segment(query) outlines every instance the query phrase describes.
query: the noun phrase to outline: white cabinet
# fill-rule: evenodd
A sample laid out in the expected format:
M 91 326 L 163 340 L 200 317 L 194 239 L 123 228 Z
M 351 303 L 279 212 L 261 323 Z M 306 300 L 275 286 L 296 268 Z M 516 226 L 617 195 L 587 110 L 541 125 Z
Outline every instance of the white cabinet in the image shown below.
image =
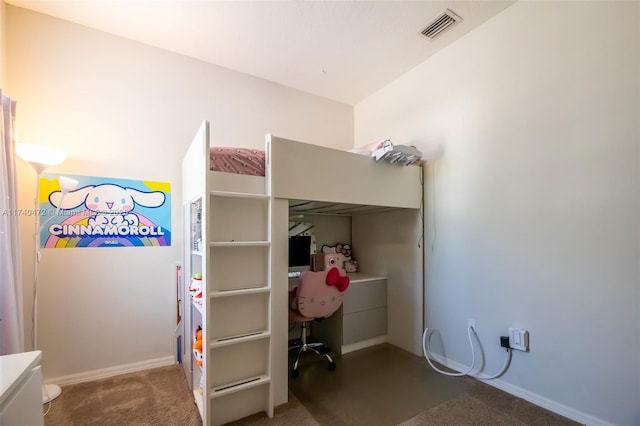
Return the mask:
M 318 323 L 313 323 L 313 336 L 327 345 L 334 350 L 344 354 L 367 347 L 382 343 L 387 341 L 387 277 L 363 273 L 349 273 L 350 284 L 344 295 L 342 307 L 334 314 Z M 296 281 L 290 280 L 290 288 Z
M 39 364 L 42 356 L 40 351 L 29 352 L 10 355 L 0 357 L 0 384 L 1 388 L 0 405 L 0 424 L 4 426 L 21 426 L 25 425 L 34 426 L 43 425 L 42 399 L 42 372 Z
M 387 332 L 387 279 L 382 277 L 368 276 L 361 274 L 353 274 L 352 280 L 343 300 L 343 334 L 342 341 L 344 354 L 344 347 L 376 338 L 386 336 Z

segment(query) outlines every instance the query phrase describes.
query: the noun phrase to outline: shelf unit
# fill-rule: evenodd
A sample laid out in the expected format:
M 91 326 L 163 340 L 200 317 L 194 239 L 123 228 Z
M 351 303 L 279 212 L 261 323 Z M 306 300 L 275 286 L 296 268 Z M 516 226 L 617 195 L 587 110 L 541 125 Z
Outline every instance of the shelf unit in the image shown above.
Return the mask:
M 203 367 L 197 367 L 193 353 L 189 357 L 191 364 L 189 381 L 204 425 L 219 425 L 261 412 L 273 417 L 271 362 L 272 340 L 271 317 L 271 258 L 272 254 L 271 231 L 272 195 L 212 190 L 205 170 L 204 176 L 193 178 L 194 172 L 183 167 L 183 182 L 191 183 L 198 188 L 182 188 L 191 198 L 185 206 L 185 237 L 185 283 L 189 283 L 195 273 L 202 274 L 202 305 L 189 303 L 190 319 L 184 334 L 192 336 L 187 347 L 193 348 L 196 329 L 201 325 L 203 338 Z M 198 390 L 202 383 L 202 393 Z
M 204 236 L 203 221 L 203 199 L 200 197 L 195 199 L 185 207 L 187 222 L 186 226 L 188 239 L 184 254 L 188 256 L 185 263 L 185 286 L 189 287 L 193 277 L 200 273 L 203 277 L 202 283 L 204 283 L 204 275 L 203 271 L 205 254 L 202 250 L 202 244 Z M 203 369 L 196 364 L 195 356 L 193 350 L 196 332 L 198 327 L 202 327 L 205 322 L 204 297 L 201 303 L 197 303 L 193 298 L 189 296 L 190 300 L 188 314 L 186 335 L 191 337 L 185 344 L 185 354 L 182 358 L 190 365 L 188 380 L 192 388 L 195 401 L 201 416 L 204 420 L 204 387 L 200 388 L 204 382 Z M 190 295 L 186 288 L 183 294 Z

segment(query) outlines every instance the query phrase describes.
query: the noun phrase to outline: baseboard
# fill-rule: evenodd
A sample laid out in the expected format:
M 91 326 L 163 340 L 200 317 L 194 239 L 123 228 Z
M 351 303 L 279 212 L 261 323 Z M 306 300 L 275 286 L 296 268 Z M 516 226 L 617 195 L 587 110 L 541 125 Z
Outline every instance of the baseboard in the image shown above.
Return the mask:
M 596 417 L 557 402 L 504 381 L 498 378 L 491 380 L 482 380 L 482 382 L 497 388 L 517 397 L 521 398 L 536 405 L 580 423 L 590 426 L 614 426 L 613 424 Z M 457 371 L 465 371 L 470 367 L 432 353 L 432 359 L 447 367 Z M 483 373 L 478 374 L 474 372 L 479 378 L 490 376 Z
M 166 366 L 175 364 L 175 356 L 164 357 L 122 365 L 72 374 L 70 375 L 47 379 L 45 383 L 54 383 L 61 386 L 91 381 L 115 376 L 123 374 L 136 372 L 154 368 Z
M 351 344 L 342 346 L 341 350 L 341 354 L 344 354 L 358 350 L 368 347 L 387 342 L 387 335 L 382 336 Z

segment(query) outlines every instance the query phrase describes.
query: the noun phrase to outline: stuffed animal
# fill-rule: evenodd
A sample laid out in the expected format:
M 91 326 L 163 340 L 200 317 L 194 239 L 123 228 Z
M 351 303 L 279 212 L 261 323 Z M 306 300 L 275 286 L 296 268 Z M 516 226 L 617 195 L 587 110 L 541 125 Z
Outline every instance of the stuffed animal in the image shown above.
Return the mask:
M 190 285 L 188 289 L 189 293 L 195 302 L 202 303 L 202 276 L 200 273 L 196 273 L 193 277 Z
M 323 245 L 321 249 L 322 253 L 333 253 L 340 254 L 344 256 L 345 260 L 351 260 L 351 256 L 352 252 L 349 244 L 338 243 L 335 246 Z
M 349 273 L 353 273 L 358 272 L 358 264 L 356 260 L 354 259 L 350 259 L 352 260 L 345 261 L 344 264 L 344 269 Z
M 197 330 L 196 330 L 194 346 L 193 347 L 194 356 L 196 360 L 196 364 L 201 367 L 203 366 L 203 354 L 202 329 L 199 325 Z
M 335 246 L 323 245 L 321 249 L 322 253 L 329 254 L 336 254 L 342 256 L 343 260 L 339 265 L 335 265 L 342 269 L 346 270 L 346 272 L 352 273 L 358 271 L 358 264 L 356 260 L 352 258 L 352 252 L 350 244 L 337 243 Z M 330 267 L 328 264 L 326 268 Z

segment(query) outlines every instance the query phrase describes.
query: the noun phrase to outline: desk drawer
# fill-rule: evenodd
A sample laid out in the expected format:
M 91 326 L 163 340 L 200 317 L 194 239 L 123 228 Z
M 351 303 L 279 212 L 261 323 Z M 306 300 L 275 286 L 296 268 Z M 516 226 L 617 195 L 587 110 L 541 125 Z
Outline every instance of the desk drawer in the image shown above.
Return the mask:
M 378 279 L 380 280 L 354 282 L 350 284 L 345 294 L 343 304 L 343 311 L 344 315 L 358 312 L 385 307 L 387 306 L 387 279 Z
M 387 335 L 387 310 L 385 306 L 384 308 L 375 309 L 349 314 L 343 315 L 343 331 L 342 344 L 347 345 L 376 337 Z

